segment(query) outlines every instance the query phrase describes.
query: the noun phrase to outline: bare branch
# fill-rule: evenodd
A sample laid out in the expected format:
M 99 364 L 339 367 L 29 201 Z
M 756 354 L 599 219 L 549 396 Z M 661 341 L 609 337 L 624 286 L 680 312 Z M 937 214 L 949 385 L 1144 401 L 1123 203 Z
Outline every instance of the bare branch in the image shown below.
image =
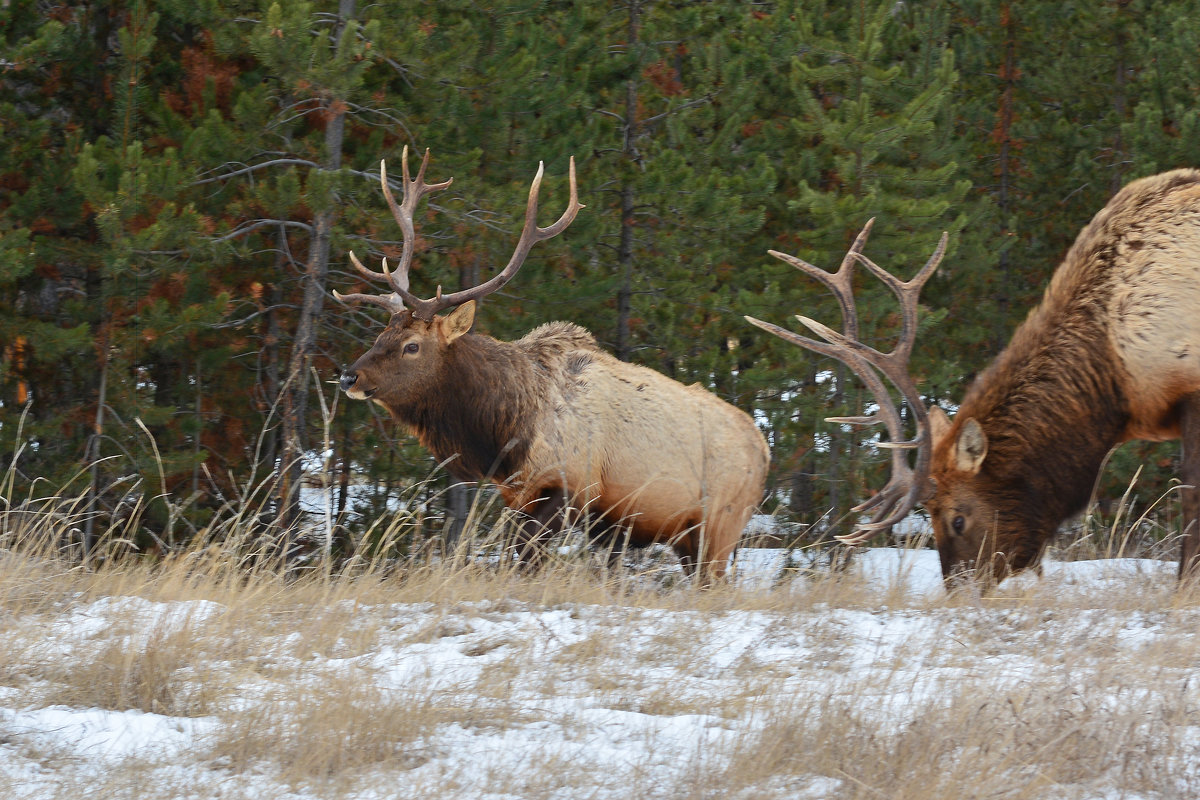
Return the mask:
M 304 166 L 312 168 L 320 168 L 317 163 L 303 159 L 287 158 L 277 158 L 269 161 L 247 166 L 227 173 L 223 173 L 209 178 L 203 178 L 192 182 L 190 186 L 196 186 L 219 182 L 264 169 L 282 166 Z

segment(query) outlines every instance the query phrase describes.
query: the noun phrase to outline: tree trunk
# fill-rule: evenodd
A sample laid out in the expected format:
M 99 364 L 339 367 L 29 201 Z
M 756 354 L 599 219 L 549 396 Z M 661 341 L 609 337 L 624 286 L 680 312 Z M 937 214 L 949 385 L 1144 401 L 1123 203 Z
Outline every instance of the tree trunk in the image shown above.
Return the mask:
M 1015 87 L 1018 74 L 1016 62 L 1016 43 L 1017 29 L 1014 12 L 1009 4 L 1002 6 L 1001 19 L 1005 31 L 1004 62 L 1000 71 L 1002 86 L 996 126 L 992 137 L 999 143 L 998 188 L 997 203 L 1001 217 L 1001 231 L 1002 241 L 1006 241 L 1011 234 L 1009 223 L 1012 212 L 1011 183 L 1012 179 L 1012 127 L 1014 119 Z M 1007 341 L 1009 328 L 1009 309 L 1012 301 L 1013 279 L 1008 247 L 1003 247 L 999 255 L 999 266 L 1002 287 L 999 302 L 1000 313 L 994 316 L 995 323 L 992 330 L 993 350 L 998 352 Z
M 278 427 L 273 418 L 278 409 L 274 405 L 277 400 L 282 400 L 281 391 L 282 368 L 280 350 L 282 336 L 278 308 L 282 302 L 282 293 L 278 285 L 273 283 L 264 292 L 266 306 L 262 372 L 260 379 L 267 407 L 264 414 L 264 423 L 260 434 L 262 438 L 260 459 L 252 465 L 256 482 L 263 477 L 259 471 L 266 464 L 268 469 L 273 469 L 279 452 L 280 438 Z M 285 254 L 287 250 L 284 240 L 284 234 L 280 231 L 279 255 L 276 265 L 277 274 L 283 274 L 288 264 Z
M 99 483 L 100 479 L 99 464 L 99 443 L 104 434 L 107 380 L 110 358 L 108 342 L 107 328 L 103 328 L 100 343 L 100 370 L 97 391 L 97 403 L 92 436 L 88 439 L 86 460 L 90 474 L 90 478 L 82 544 L 82 559 L 85 566 L 87 565 L 96 540 L 95 531 L 95 519 L 98 512 Z
M 1110 180 L 1110 194 L 1116 194 L 1124 184 L 1125 166 L 1128 159 L 1121 124 L 1126 117 L 1128 99 L 1127 94 L 1128 90 L 1126 76 L 1128 68 L 1126 50 L 1127 38 L 1123 26 L 1118 24 L 1116 32 L 1115 51 L 1115 69 L 1113 93 L 1113 103 L 1115 124 L 1112 159 L 1112 174 Z M 1122 16 L 1128 4 L 1128 0 L 1117 3 L 1118 16 Z
M 617 297 L 617 324 L 615 348 L 615 356 L 622 361 L 630 362 L 632 348 L 630 331 L 633 264 L 633 222 L 632 218 L 633 196 L 632 187 L 627 185 L 621 191 L 621 225 L 618 252 L 618 263 L 621 276 Z
M 463 534 L 473 498 L 475 488 L 472 484 L 460 482 L 451 477 L 446 499 L 447 521 L 443 534 L 443 546 L 445 554 L 453 554 Z M 465 289 L 481 283 L 481 268 L 480 259 L 477 255 L 473 260 L 460 266 L 459 275 L 459 289 Z M 481 309 L 483 303 L 482 299 L 477 303 Z
M 615 348 L 615 356 L 622 361 L 630 361 L 632 356 L 631 321 L 634 250 L 634 193 L 631 174 L 638 164 L 638 154 L 636 148 L 636 138 L 638 134 L 638 91 L 637 74 L 635 70 L 627 82 L 622 137 L 622 152 L 625 162 L 625 183 L 620 192 L 621 212 L 621 223 L 618 248 L 618 265 L 621 277 L 617 298 L 617 324 Z M 632 54 L 639 46 L 640 3 L 636 0 L 632 0 L 628 7 L 627 46 Z
M 443 554 L 448 556 L 453 554 L 462 538 L 469 512 L 472 496 L 472 485 L 456 481 L 452 482 L 447 493 L 447 523 L 444 531 Z
M 324 208 L 315 215 L 309 254 L 303 277 L 304 290 L 287 370 L 281 405 L 282 449 L 279 464 L 278 516 L 277 525 L 287 535 L 293 531 L 299 515 L 299 492 L 303 478 L 301 461 L 305 448 L 305 435 L 311 364 L 326 293 L 331 235 L 337 214 L 333 198 L 324 198 Z M 346 105 L 335 99 L 325 103 L 330 112 L 325 131 L 325 161 L 321 169 L 334 172 L 341 168 Z M 355 14 L 355 0 L 340 0 L 339 19 L 331 34 L 331 40 L 336 43 L 345 25 Z

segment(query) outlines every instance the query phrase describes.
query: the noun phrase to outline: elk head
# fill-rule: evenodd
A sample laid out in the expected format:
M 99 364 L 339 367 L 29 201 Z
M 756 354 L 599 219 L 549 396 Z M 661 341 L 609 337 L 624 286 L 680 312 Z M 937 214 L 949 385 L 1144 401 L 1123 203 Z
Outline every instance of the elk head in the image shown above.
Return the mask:
M 978 420 L 961 414 L 953 420 L 940 408 L 934 407 L 929 413 L 932 456 L 929 494 L 923 501 L 932 523 L 944 580 L 950 589 L 962 578 L 973 575 L 985 583 L 1000 582 L 1013 570 L 1025 567 L 1035 554 L 1024 555 L 1015 551 L 1015 544 L 1026 539 L 1025 533 L 1038 522 L 1027 519 L 1020 512 L 1021 503 L 1005 502 L 1005 498 L 994 490 L 995 483 L 984 470 L 988 447 L 987 438 Z
M 987 450 L 987 439 L 977 421 L 965 418 L 953 421 L 939 408 L 927 409 L 907 368 L 916 337 L 919 293 L 944 256 L 949 236 L 943 234 L 935 251 L 912 279 L 903 282 L 861 254 L 874 221 L 863 227 L 836 272 L 826 271 L 792 256 L 772 250 L 770 254 L 822 282 L 838 300 L 844 321 L 841 334 L 809 318 L 798 316 L 799 321 L 825 341 L 818 341 L 748 316 L 746 320 L 787 341 L 841 361 L 872 391 L 879 409 L 867 416 L 827 418 L 830 422 L 860 426 L 884 424 L 890 439 L 877 445 L 891 451 L 892 474 L 887 486 L 852 510 L 855 514 L 874 511 L 869 521 L 859 522 L 851 533 L 835 537 L 848 545 L 859 545 L 905 518 L 921 502 L 930 513 L 944 577 L 949 585 L 959 574 L 989 565 L 996 580 L 1005 577 L 1008 567 L 1022 567 L 999 556 L 996 520 L 1004 517 L 1002 500 L 983 491 L 981 479 Z M 854 265 L 862 264 L 891 290 L 901 304 L 902 326 L 898 343 L 886 354 L 859 340 L 857 311 L 852 288 Z M 882 378 L 892 382 L 908 405 L 916 429 L 913 437 L 907 437 L 900 413 Z
M 349 256 L 356 270 L 369 280 L 384 282 L 392 291 L 382 295 L 360 294 L 342 295 L 334 290 L 334 296 L 343 303 L 364 302 L 380 306 L 391 312 L 391 319 L 370 350 L 341 372 L 340 386 L 352 399 L 371 399 L 393 410 L 411 405 L 426 391 L 441 372 L 449 348 L 472 327 L 475 301 L 502 288 L 517 272 L 534 244 L 562 233 L 583 207 L 578 200 L 573 156 L 569 168 L 570 198 L 567 209 L 555 223 L 545 228 L 537 226 L 538 195 L 544 167 L 540 164 L 530 189 L 523 229 L 513 254 L 505 268 L 483 284 L 446 295 L 439 285 L 433 298 L 421 299 L 409 292 L 409 272 L 415 248 L 414 211 L 422 196 L 447 188 L 453 180 L 427 185 L 424 178 L 430 155 L 427 149 L 416 179 L 410 179 L 406 146 L 402 154 L 404 200 L 397 204 L 389 186 L 385 163 L 381 161 L 380 179 L 383 193 L 402 234 L 402 252 L 395 270 L 390 269 L 384 257 L 380 273 L 364 267 L 352 251 Z M 451 313 L 438 317 L 439 312 L 453 308 Z

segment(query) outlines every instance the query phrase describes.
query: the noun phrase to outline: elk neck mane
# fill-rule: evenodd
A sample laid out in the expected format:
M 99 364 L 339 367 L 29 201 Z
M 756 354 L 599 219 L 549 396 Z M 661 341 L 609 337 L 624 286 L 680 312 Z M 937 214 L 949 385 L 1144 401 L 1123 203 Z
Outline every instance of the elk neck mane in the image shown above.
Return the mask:
M 461 480 L 506 479 L 518 472 L 524 463 L 545 398 L 568 394 L 568 388 L 599 347 L 590 333 L 581 327 L 564 321 L 545 324 L 512 343 L 469 332 L 447 346 L 438 393 L 431 393 L 409 408 L 390 410 L 399 420 L 410 427 L 424 445 Z
M 1113 352 L 1108 327 L 1106 306 L 1113 289 L 1116 234 L 1110 229 L 1108 216 L 1102 212 L 1082 231 L 1053 278 L 1041 302 L 1019 327 L 1008 346 L 974 382 L 957 413 L 957 420 L 977 419 L 988 437 L 988 453 L 982 469 L 998 503 L 1029 522 L 1052 520 L 1052 525 L 1085 507 L 1106 454 L 1120 441 L 1130 416 L 1123 388 L 1122 366 Z

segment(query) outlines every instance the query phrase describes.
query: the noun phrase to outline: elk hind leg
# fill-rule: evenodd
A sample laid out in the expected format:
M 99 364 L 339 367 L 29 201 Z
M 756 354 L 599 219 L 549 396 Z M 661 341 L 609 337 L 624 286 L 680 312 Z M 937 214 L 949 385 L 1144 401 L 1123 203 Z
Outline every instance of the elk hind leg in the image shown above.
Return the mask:
M 679 559 L 682 568 L 686 576 L 691 577 L 697 572 L 697 555 L 695 551 L 694 533 L 688 533 L 673 541 L 671 546 Z
M 713 534 L 719 534 L 721 528 L 712 521 L 707 524 L 697 521 L 688 532 L 676 539 L 672 544 L 686 575 L 695 577 L 696 586 L 709 587 L 724 578 L 730 553 L 718 547 L 714 547 Z
M 697 525 L 693 535 L 697 538 L 698 564 L 701 585 L 709 586 L 721 581 L 725 578 L 730 567 L 731 558 L 735 555 L 742 536 L 753 510 L 752 506 L 735 512 L 735 505 L 723 505 L 708 517 L 707 524 Z
M 1181 477 L 1183 484 L 1181 491 L 1182 509 L 1182 537 L 1179 576 L 1180 581 L 1193 581 L 1200 577 L 1200 391 L 1187 396 L 1181 403 L 1181 430 L 1182 460 Z

